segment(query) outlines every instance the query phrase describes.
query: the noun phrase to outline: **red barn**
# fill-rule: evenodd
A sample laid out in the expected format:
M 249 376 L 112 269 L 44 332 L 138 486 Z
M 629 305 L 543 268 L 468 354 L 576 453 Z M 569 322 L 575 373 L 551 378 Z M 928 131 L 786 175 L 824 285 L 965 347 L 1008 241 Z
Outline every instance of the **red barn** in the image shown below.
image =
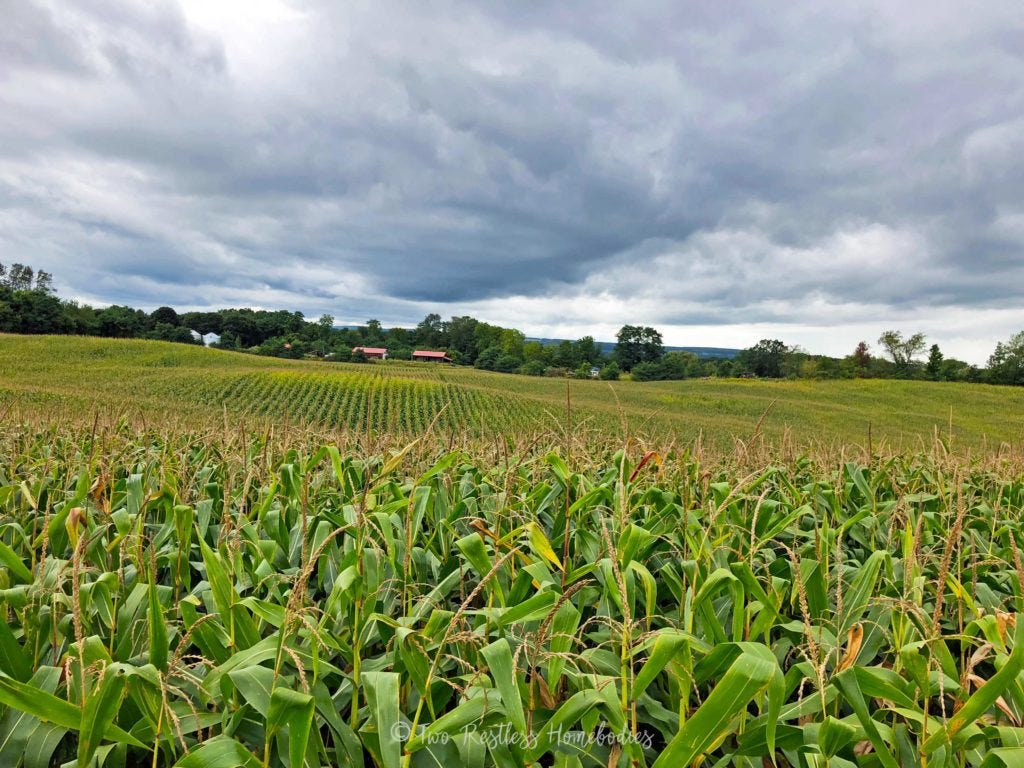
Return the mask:
M 431 362 L 443 362 L 450 363 L 454 361 L 443 351 L 437 351 L 417 350 L 412 353 L 412 359 L 415 360 Z
M 380 359 L 382 360 L 387 359 L 387 348 L 363 347 L 354 347 L 352 350 L 353 353 L 358 352 L 362 352 L 367 359 Z

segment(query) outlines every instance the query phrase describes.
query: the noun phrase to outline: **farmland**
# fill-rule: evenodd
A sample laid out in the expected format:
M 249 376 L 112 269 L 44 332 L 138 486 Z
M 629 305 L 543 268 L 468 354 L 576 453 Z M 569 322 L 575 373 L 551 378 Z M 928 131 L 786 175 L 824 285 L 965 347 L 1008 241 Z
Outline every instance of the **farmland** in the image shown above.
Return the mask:
M 901 381 L 864 380 L 839 382 L 716 380 L 652 383 L 573 381 L 517 376 L 418 363 L 338 364 L 277 360 L 158 342 L 62 337 L 0 336 L 0 399 L 16 411 L 45 414 L 52 420 L 116 419 L 125 416 L 136 421 L 167 422 L 194 427 L 223 422 L 226 413 L 232 425 L 272 422 L 300 424 L 323 430 L 414 436 L 433 424 L 435 432 L 453 437 L 534 436 L 570 433 L 584 443 L 643 436 L 662 445 L 701 442 L 712 447 L 731 449 L 734 440 L 749 441 L 755 434 L 801 447 L 813 442 L 838 447 L 853 445 L 882 445 L 913 450 L 930 445 L 937 430 L 965 450 L 993 451 L 1003 443 L 1018 446 L 1024 433 L 1024 389 Z
M 337 766 L 763 766 L 1014 766 L 1024 759 L 1024 581 L 1020 526 L 1024 500 L 1020 397 L 1017 390 L 898 382 L 701 381 L 659 384 L 571 382 L 543 380 L 410 365 L 351 366 L 266 360 L 158 343 L 0 336 L 0 693 L 0 766 L 147 766 L 191 768 Z

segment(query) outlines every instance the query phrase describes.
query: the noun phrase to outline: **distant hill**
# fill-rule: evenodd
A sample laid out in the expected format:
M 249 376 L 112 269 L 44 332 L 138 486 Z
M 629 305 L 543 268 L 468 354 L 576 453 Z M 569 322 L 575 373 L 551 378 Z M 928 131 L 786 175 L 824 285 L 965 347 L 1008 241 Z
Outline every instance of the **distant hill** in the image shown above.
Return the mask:
M 742 350 L 731 348 L 708 347 L 698 346 L 665 346 L 665 352 L 682 351 L 694 353 L 700 358 L 704 359 L 715 358 L 733 358 Z M 558 345 L 563 339 L 527 337 L 526 341 L 535 341 L 545 345 Z M 596 343 L 604 354 L 608 354 L 616 347 L 615 342 L 597 341 Z

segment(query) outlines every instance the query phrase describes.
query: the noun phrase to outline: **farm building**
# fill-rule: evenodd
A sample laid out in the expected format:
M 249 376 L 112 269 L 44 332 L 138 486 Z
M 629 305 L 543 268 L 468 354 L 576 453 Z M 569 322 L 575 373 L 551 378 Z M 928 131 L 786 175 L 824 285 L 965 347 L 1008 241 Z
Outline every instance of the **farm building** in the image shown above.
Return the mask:
M 355 347 L 352 349 L 352 353 L 361 352 L 369 359 L 380 359 L 382 360 L 387 359 L 387 348 L 367 347 Z
M 430 362 L 442 362 L 449 363 L 453 362 L 452 359 L 445 352 L 441 351 L 416 350 L 412 354 L 412 360 L 416 360 Z
M 202 342 L 206 347 L 220 342 L 220 336 L 215 333 L 202 334 L 195 330 L 190 330 L 192 337 L 197 341 Z

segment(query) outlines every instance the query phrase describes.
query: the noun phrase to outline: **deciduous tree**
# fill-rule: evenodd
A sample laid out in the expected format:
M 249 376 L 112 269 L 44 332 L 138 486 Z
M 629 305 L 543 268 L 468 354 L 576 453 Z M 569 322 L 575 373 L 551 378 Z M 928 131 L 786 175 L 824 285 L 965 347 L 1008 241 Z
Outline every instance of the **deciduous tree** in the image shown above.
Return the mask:
M 892 359 L 895 365 L 902 369 L 909 368 L 917 355 L 924 351 L 926 344 L 924 333 L 916 333 L 905 339 L 901 331 L 889 330 L 882 333 L 878 340 L 878 342 Z
M 755 345 L 742 351 L 737 357 L 737 361 L 742 368 L 760 377 L 777 378 L 783 376 L 783 365 L 788 349 L 784 342 L 776 339 L 763 339 Z
M 1024 330 L 1014 335 L 1005 343 L 1001 342 L 997 344 L 995 349 L 988 361 L 988 378 L 992 383 L 1018 385 L 1024 385 Z
M 638 364 L 644 362 L 657 362 L 664 353 L 662 334 L 652 327 L 624 325 L 617 334 L 617 344 L 613 353 L 614 359 L 623 370 L 630 371 Z

